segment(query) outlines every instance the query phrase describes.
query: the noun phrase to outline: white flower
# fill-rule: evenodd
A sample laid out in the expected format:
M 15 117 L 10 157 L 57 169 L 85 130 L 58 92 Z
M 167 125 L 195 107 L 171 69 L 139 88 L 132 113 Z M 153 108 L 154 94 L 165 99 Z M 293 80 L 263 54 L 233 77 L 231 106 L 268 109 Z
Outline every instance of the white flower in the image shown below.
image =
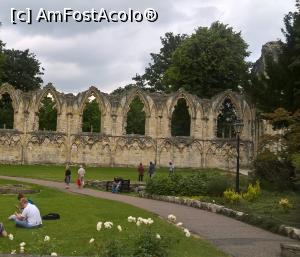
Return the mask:
M 12 255 L 16 254 L 16 250 L 12 250 L 11 253 Z
M 179 227 L 183 225 L 183 223 L 181 222 L 179 222 L 175 225 Z
M 102 227 L 102 222 L 98 222 L 96 227 L 97 231 L 100 231 Z
M 174 223 L 175 223 L 176 219 L 176 216 L 172 214 L 168 215 L 168 220 Z
M 189 231 L 188 230 L 185 234 L 186 237 L 190 237 L 191 235 Z
M 211 201 L 214 203 L 215 203 L 215 200 Z
M 189 233 L 189 230 L 185 228 L 183 231 L 185 232 L 183 233 Z
M 9 234 L 8 236 L 9 240 L 13 240 L 14 238 L 13 234 Z
M 140 226 L 141 224 L 140 220 L 139 222 L 138 220 L 136 223 L 137 226 Z
M 95 241 L 94 238 L 91 238 L 89 241 L 90 245 L 91 244 Z
M 25 242 L 21 242 L 20 245 L 20 247 L 23 247 L 27 244 Z
M 44 239 L 44 242 L 50 241 L 50 237 L 46 235 Z
M 158 234 L 156 234 L 156 238 L 159 239 L 161 239 L 161 236 Z
M 51 256 L 57 256 L 57 253 L 53 252 L 52 251 Z
M 133 223 L 131 222 L 136 222 L 136 218 L 132 216 L 129 216 L 128 218 L 128 222 Z
M 108 229 L 111 229 L 113 225 L 113 223 L 109 221 L 108 221 L 104 223 L 104 227 Z
M 154 223 L 154 221 L 150 218 L 146 219 L 148 220 L 148 224 L 150 224 L 150 225 Z
M 24 250 L 25 243 L 23 241 L 20 245 L 20 253 L 24 253 L 25 252 L 25 248 Z
M 118 224 L 117 229 L 121 232 L 122 231 L 122 227 L 119 225 Z

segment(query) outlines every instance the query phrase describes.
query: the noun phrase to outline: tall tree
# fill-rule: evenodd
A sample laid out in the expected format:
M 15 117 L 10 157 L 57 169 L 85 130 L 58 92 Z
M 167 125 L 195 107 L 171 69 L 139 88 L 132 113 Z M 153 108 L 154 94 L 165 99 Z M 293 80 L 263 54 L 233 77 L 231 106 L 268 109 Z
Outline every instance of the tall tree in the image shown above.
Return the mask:
M 266 68 L 265 73 L 260 76 L 252 75 L 251 84 L 245 88 L 246 92 L 252 97 L 253 102 L 256 102 L 259 109 L 265 112 L 271 112 L 280 107 L 292 112 L 293 112 L 300 108 L 300 0 L 296 0 L 297 12 L 291 12 L 285 16 L 284 21 L 285 29 L 281 29 L 285 37 L 285 42 L 280 42 L 281 48 L 278 58 L 275 59 L 271 54 L 266 57 Z
M 45 96 L 42 101 L 42 105 L 40 109 L 39 110 L 39 129 L 40 131 L 44 130 L 51 131 L 56 131 L 57 127 L 57 113 L 56 104 L 52 96 Z
M 43 81 L 41 77 L 43 74 L 43 69 L 40 62 L 36 58 L 35 54 L 29 52 L 29 49 L 23 51 L 11 49 L 4 49 L 3 53 L 5 58 L 4 61 L 4 67 L 2 79 L 2 82 L 6 82 L 12 85 L 16 88 L 25 91 L 27 91 L 39 89 Z
M 0 86 L 3 82 L 4 62 L 5 61 L 4 48 L 5 44 L 0 40 Z
M 127 114 L 127 119 L 126 134 L 134 134 L 145 135 L 145 120 L 146 118 L 144 110 L 144 105 L 142 101 L 141 101 L 139 97 L 135 97 L 131 103 L 130 108 Z
M 250 54 L 247 50 L 248 46 L 242 38 L 240 32 L 236 33 L 232 28 L 219 22 L 215 22 L 209 28 L 205 27 L 200 27 L 188 38 L 183 41 L 176 49 L 171 58 L 171 63 L 164 74 L 163 79 L 163 83 L 170 86 L 171 90 L 175 91 L 182 87 L 186 89 L 188 92 L 193 93 L 201 97 L 211 97 L 218 93 L 227 89 L 238 90 L 240 86 L 247 82 L 248 78 L 249 63 L 244 60 Z
M 83 132 L 95 132 L 100 133 L 101 131 L 101 114 L 98 103 L 95 99 L 90 102 L 86 103 L 86 105 L 83 112 L 82 129 Z
M 141 76 L 137 74 L 135 78 L 133 78 L 137 83 L 137 85 L 144 85 L 146 84 L 156 91 L 164 91 L 164 92 L 168 91 L 168 85 L 164 84 L 163 77 L 165 72 L 171 64 L 172 55 L 176 49 L 187 36 L 186 34 L 181 35 L 179 34 L 175 35 L 171 32 L 169 32 L 165 34 L 165 36 L 160 38 L 161 40 L 162 46 L 159 53 L 151 53 L 151 59 L 152 63 L 149 63 L 149 66 L 145 70 L 145 74 Z

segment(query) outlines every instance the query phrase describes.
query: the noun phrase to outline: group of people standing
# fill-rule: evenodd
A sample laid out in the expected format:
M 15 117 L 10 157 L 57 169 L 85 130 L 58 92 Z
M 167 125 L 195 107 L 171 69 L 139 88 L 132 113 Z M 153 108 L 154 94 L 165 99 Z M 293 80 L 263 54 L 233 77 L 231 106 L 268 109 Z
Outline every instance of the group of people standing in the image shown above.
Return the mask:
M 142 182 L 144 177 L 145 169 L 142 163 L 140 163 L 138 167 L 138 181 Z M 153 163 L 151 160 L 149 165 L 148 172 L 149 176 L 151 179 L 154 175 L 156 171 L 156 162 Z M 174 174 L 175 169 L 174 164 L 174 163 L 170 161 L 169 164 L 169 176 Z

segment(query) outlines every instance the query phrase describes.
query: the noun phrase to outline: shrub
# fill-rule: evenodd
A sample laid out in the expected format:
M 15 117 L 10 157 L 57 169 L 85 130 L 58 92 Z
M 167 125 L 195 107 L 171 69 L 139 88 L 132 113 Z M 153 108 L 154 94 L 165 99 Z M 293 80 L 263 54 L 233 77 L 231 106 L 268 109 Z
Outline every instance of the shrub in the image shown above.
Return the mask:
M 127 250 L 125 246 L 124 248 L 123 245 L 119 240 L 112 240 L 105 244 L 105 245 L 101 252 L 100 251 L 100 256 L 103 257 L 125 257 L 126 255 L 126 253 L 124 253 L 124 250 Z
M 260 196 L 261 192 L 260 184 L 257 180 L 255 185 L 249 184 L 247 192 L 243 194 L 243 198 L 248 201 L 252 201 L 256 199 Z
M 268 150 L 266 150 L 259 154 L 254 162 L 254 166 L 255 178 L 264 181 L 268 182 L 272 185 L 279 189 L 283 189 L 290 188 L 292 184 L 292 179 L 295 175 L 294 167 L 292 165 L 289 161 L 285 159 L 281 160 L 273 153 Z
M 185 175 L 187 176 L 177 174 L 168 177 L 162 176 L 156 176 L 147 182 L 146 188 L 146 192 L 150 194 L 163 195 L 177 195 L 186 196 L 205 195 L 209 195 L 220 196 L 230 185 L 230 181 L 225 175 L 221 175 L 217 172 L 210 171 L 208 172 L 198 172 L 191 175 Z
M 287 198 L 283 198 L 279 201 L 278 205 L 279 203 L 280 209 L 281 207 L 284 212 L 288 212 L 292 207 L 293 209 L 293 206 L 289 201 Z
M 228 177 L 224 176 L 215 176 L 210 179 L 209 180 L 207 186 L 207 194 L 211 196 L 222 196 L 224 191 L 230 187 L 230 181 Z
M 149 229 L 145 229 L 138 239 L 135 243 L 134 251 L 133 253 L 133 257 L 154 257 L 152 256 L 159 257 L 167 257 L 168 253 L 167 249 L 168 249 L 165 239 L 161 238 Z
M 188 196 L 193 195 L 206 194 L 207 190 L 207 176 L 205 173 L 201 174 L 202 173 L 192 174 L 194 175 L 185 176 L 177 174 L 169 177 L 161 176 L 156 176 L 147 182 L 146 187 L 146 192 L 150 194 L 163 195 L 183 195 Z
M 227 202 L 234 203 L 239 203 L 241 199 L 242 198 L 240 194 L 236 193 L 233 189 L 229 189 L 224 192 L 224 197 Z

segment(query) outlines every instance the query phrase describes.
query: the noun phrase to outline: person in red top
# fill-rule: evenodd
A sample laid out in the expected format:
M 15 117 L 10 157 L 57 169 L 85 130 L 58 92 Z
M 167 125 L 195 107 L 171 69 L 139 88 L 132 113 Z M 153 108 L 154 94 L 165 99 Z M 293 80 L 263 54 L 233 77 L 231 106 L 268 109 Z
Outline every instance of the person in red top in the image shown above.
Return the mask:
M 138 181 L 143 181 L 144 171 L 145 171 L 142 163 L 140 163 L 138 167 L 138 172 L 139 176 L 138 177 Z

